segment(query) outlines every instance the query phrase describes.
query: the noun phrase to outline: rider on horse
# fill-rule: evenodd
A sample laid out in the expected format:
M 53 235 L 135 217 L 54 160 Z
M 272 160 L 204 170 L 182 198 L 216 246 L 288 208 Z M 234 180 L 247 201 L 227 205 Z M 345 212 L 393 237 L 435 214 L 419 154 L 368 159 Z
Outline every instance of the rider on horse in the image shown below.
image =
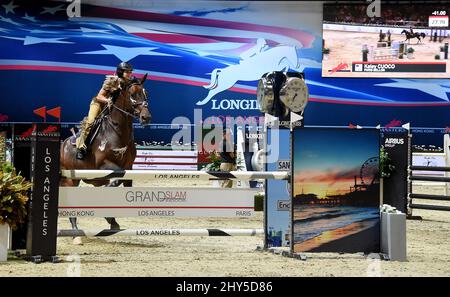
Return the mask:
M 121 88 L 121 86 L 125 84 L 132 79 L 132 72 L 133 70 L 132 65 L 126 62 L 122 62 L 117 66 L 116 75 L 113 76 L 107 75 L 102 87 L 97 96 L 92 99 L 88 115 L 86 119 L 82 124 L 79 138 L 76 141 L 77 154 L 76 155 L 77 159 L 83 159 L 86 154 L 87 147 L 85 143 L 86 139 L 88 136 L 95 120 L 105 107 L 110 107 L 113 103 L 112 99 L 114 93 Z

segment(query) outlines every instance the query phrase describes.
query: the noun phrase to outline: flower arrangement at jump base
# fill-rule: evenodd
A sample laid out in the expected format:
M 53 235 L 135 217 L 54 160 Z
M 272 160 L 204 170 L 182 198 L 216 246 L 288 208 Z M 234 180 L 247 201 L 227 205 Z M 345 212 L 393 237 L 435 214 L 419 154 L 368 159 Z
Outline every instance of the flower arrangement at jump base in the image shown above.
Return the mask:
M 4 162 L 6 163 L 0 163 L 0 225 L 7 224 L 14 230 L 16 230 L 19 224 L 24 223 L 27 213 L 28 190 L 29 190 L 33 184 L 25 180 L 25 178 L 17 174 L 15 169 L 11 164 Z
M 214 151 L 205 159 L 207 159 L 211 162 L 206 165 L 206 166 L 202 168 L 202 170 L 209 171 L 220 171 L 221 158 L 217 152 L 215 151 Z
M 254 199 L 255 207 L 255 211 L 263 211 L 264 209 L 264 205 L 265 193 L 266 192 L 262 191 L 255 194 Z
M 398 210 L 394 207 L 390 205 L 386 204 L 384 204 L 380 206 L 380 212 L 395 214 L 401 214 L 402 212 Z

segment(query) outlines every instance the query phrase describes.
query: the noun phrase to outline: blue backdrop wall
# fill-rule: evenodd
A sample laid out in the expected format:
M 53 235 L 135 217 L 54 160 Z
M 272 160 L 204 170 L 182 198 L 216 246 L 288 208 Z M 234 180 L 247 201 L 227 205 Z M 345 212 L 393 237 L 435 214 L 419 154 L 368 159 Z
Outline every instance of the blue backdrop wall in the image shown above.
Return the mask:
M 175 129 L 162 129 L 161 124 L 170 124 L 175 117 L 184 116 L 194 124 L 194 108 L 200 109 L 203 117 L 261 117 L 256 102 L 256 84 L 263 73 L 276 70 L 305 71 L 311 98 L 305 112 L 305 125 L 347 126 L 351 124 L 367 126 L 396 126 L 409 122 L 414 127 L 434 127 L 443 129 L 417 138 L 419 142 L 439 144 L 448 126 L 450 79 L 391 79 L 321 78 L 322 43 L 322 6 L 321 2 L 231 1 L 82 1 L 80 17 L 69 17 L 67 13 L 70 2 L 1 0 L 0 13 L 0 121 L 28 122 L 42 120 L 32 110 L 44 106 L 48 109 L 61 106 L 63 123 L 77 123 L 86 113 L 91 99 L 98 91 L 106 74 L 112 74 L 120 61 L 130 61 L 134 66 L 136 76 L 150 75 L 145 87 L 149 92 L 154 125 L 139 132 L 137 141 L 154 140 L 168 142 Z

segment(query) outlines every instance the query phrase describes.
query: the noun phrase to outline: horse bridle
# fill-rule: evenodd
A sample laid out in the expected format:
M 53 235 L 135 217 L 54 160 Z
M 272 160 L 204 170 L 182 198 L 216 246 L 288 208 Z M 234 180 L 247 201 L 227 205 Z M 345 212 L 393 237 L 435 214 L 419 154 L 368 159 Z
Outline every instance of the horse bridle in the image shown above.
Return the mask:
M 144 100 L 138 103 L 137 100 L 134 99 L 132 95 L 130 95 L 130 100 L 132 104 L 133 108 L 134 109 L 139 106 L 141 105 L 145 108 L 149 107 L 148 106 L 148 99 L 145 88 L 143 88 L 142 91 L 143 97 L 144 95 Z M 137 84 L 133 84 L 129 86 L 131 87 L 133 85 L 139 85 Z
M 140 106 L 141 104 L 144 108 L 148 108 L 148 98 L 146 92 L 144 87 L 142 90 L 142 93 L 145 99 L 140 102 L 137 102 L 137 99 L 136 101 L 130 93 L 130 98 L 129 98 L 132 104 L 133 112 L 135 113 L 131 113 L 118 107 L 114 104 L 111 106 L 114 108 L 128 116 L 129 116 L 135 119 L 139 118 L 138 114 L 137 116 L 136 113 L 136 107 Z M 141 85 L 137 83 L 132 83 L 134 84 L 131 84 L 126 87 L 126 92 L 128 92 L 129 88 L 130 88 L 134 85 Z

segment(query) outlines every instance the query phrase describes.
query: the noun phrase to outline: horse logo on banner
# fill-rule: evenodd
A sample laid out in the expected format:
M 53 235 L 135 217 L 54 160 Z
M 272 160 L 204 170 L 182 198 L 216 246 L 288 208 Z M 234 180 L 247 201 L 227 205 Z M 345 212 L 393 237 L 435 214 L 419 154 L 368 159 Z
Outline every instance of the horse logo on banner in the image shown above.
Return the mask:
M 221 69 L 217 68 L 212 71 L 210 84 L 204 87 L 209 90 L 208 96 L 196 103 L 199 105 L 203 105 L 209 102 L 215 95 L 228 89 L 235 85 L 237 81 L 256 81 L 260 79 L 263 74 L 273 71 L 288 71 L 288 69 L 299 69 L 300 65 L 296 46 L 289 46 L 283 45 L 268 49 L 264 39 L 258 39 L 256 46 L 242 54 L 240 63 L 236 65 L 232 65 Z

